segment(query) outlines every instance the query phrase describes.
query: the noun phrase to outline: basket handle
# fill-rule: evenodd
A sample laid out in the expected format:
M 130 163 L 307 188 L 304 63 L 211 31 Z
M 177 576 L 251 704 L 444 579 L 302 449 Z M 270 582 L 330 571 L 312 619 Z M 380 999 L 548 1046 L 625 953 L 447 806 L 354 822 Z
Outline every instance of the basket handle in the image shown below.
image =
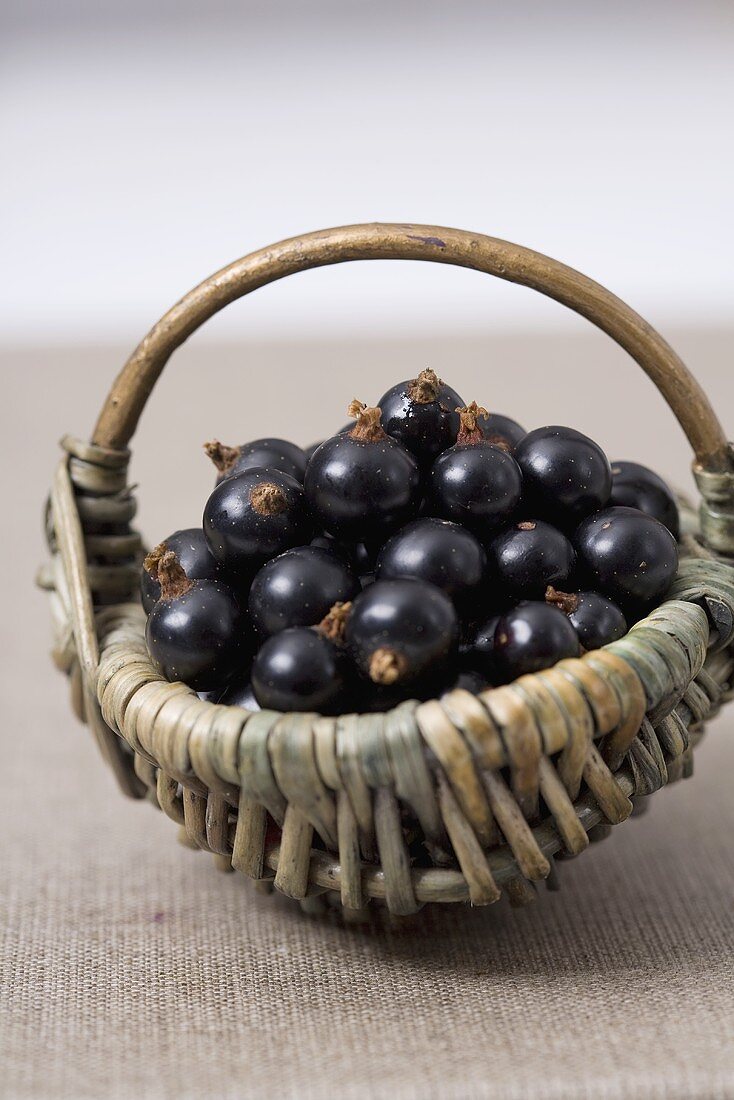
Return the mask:
M 127 446 L 154 385 L 171 354 L 205 321 L 231 302 L 260 287 L 300 271 L 353 260 L 390 259 L 433 261 L 478 270 L 537 290 L 576 311 L 612 337 L 635 360 L 657 386 L 683 428 L 702 469 L 723 472 L 732 470 L 732 460 L 725 433 L 705 393 L 675 352 L 649 324 L 612 293 L 575 270 L 530 249 L 492 237 L 451 228 L 403 224 L 375 223 L 327 229 L 287 240 L 245 256 L 212 275 L 180 300 L 153 328 L 135 350 L 116 379 L 97 422 L 92 443 L 115 450 Z

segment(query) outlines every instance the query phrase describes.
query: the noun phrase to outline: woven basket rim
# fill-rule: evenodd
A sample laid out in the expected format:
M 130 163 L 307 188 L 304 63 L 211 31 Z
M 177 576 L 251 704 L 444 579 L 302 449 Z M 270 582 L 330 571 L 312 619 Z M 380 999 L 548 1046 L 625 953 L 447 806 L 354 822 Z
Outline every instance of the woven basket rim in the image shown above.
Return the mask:
M 584 653 L 577 658 L 564 659 L 539 672 L 525 674 L 508 683 L 488 688 L 476 694 L 462 688 L 451 689 L 424 700 L 408 698 L 385 711 L 345 711 L 335 715 L 325 715 L 315 711 L 277 711 L 264 708 L 253 710 L 234 704 L 225 704 L 201 698 L 195 689 L 181 681 L 167 681 L 147 652 L 142 656 L 134 650 L 134 664 L 140 667 L 142 673 L 150 677 L 149 681 L 171 689 L 172 696 L 181 694 L 182 688 L 196 702 L 202 713 L 216 709 L 240 712 L 248 718 L 257 715 L 273 715 L 275 720 L 292 717 L 305 718 L 315 721 L 337 722 L 347 718 L 387 719 L 391 715 L 410 709 L 417 710 L 424 706 L 458 694 L 482 700 L 506 689 L 536 681 L 545 672 L 555 669 L 565 669 L 577 663 L 592 664 L 600 658 L 604 660 L 624 661 L 632 674 L 638 676 L 634 667 L 625 656 L 620 654 L 617 642 Z M 623 642 L 640 631 L 658 622 L 661 614 L 674 607 L 691 609 L 690 614 L 710 626 L 706 612 L 694 602 L 672 598 L 667 598 L 631 627 L 618 641 Z M 122 611 L 128 611 L 140 621 L 140 641 L 145 644 L 145 612 L 137 601 L 105 606 L 95 615 L 100 626 L 109 618 L 115 619 Z M 105 685 L 105 671 L 100 661 L 100 674 L 98 678 L 98 698 Z M 650 642 L 644 644 L 653 655 L 655 649 Z M 669 637 L 676 637 L 674 631 L 667 630 Z M 605 735 L 597 732 L 597 739 Z

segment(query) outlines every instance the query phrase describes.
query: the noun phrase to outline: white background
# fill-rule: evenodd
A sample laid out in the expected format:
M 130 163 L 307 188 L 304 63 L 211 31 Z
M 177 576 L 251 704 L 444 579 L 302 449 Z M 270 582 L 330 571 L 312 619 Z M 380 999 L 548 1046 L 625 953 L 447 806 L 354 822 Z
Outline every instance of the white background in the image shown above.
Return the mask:
M 724 323 L 731 319 L 734 249 L 732 119 L 734 100 L 734 6 L 730 3 L 402 3 L 398 2 L 84 3 L 5 0 L 2 42 L 2 236 L 6 270 L 0 305 L 0 341 L 22 342 L 123 340 L 132 344 L 175 299 L 210 272 L 249 250 L 301 231 L 360 220 L 409 220 L 459 225 L 515 240 L 556 256 L 604 282 L 658 325 Z M 580 325 L 561 308 L 519 288 L 490 284 L 475 274 L 426 265 L 375 264 L 309 274 L 265 290 L 209 324 L 210 337 L 334 334 L 463 328 Z

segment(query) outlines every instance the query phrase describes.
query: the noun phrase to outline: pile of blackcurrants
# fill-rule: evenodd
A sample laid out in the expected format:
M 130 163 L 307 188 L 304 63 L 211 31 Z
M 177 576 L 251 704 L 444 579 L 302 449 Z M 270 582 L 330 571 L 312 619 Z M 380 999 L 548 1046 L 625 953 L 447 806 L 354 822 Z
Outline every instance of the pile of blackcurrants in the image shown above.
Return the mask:
M 221 703 L 285 711 L 335 713 L 385 710 L 408 698 L 426 699 L 456 686 L 478 692 L 615 641 L 663 598 L 677 570 L 679 523 L 676 502 L 668 486 L 650 469 L 628 461 L 611 465 L 598 444 L 572 428 L 553 426 L 526 432 L 516 421 L 466 402 L 429 369 L 391 388 L 375 408 L 352 402 L 351 422 L 330 439 L 305 450 L 282 439 L 262 439 L 232 449 L 215 442 L 204 447 L 218 470 L 217 484 L 205 506 L 202 528 L 178 531 L 146 556 L 141 583 L 149 653 L 163 675 Z

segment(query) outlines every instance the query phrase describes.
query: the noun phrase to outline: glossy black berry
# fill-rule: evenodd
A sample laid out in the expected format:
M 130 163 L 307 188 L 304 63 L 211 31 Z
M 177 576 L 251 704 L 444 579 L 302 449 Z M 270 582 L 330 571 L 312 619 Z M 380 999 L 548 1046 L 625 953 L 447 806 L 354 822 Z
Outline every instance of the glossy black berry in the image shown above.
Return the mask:
M 347 542 L 336 538 L 332 535 L 324 533 L 312 539 L 310 545 L 328 550 L 350 564 L 357 573 L 369 572 L 374 569 L 379 546 L 375 549 L 368 548 L 364 543 Z
M 528 432 L 515 420 L 507 416 L 490 411 L 481 424 L 482 433 L 487 441 L 496 445 L 507 448 L 512 452 Z
M 612 463 L 612 485 L 610 505 L 633 507 L 657 519 L 665 525 L 677 540 L 680 533 L 679 514 L 676 499 L 666 482 L 656 473 L 643 465 L 632 462 L 621 461 Z
M 206 505 L 203 520 L 203 529 L 213 556 L 230 573 L 251 574 L 268 559 L 292 547 L 308 543 L 314 532 L 301 485 L 288 475 L 272 469 L 253 469 L 227 478 L 215 488 Z
M 417 378 L 400 383 L 386 392 L 378 403 L 382 413 L 382 423 L 386 432 L 414 455 L 421 465 L 430 465 L 439 453 L 454 443 L 459 429 L 459 417 L 456 410 L 465 404 L 463 399 L 437 376 L 434 371 L 429 369 L 421 372 Z
M 565 614 L 557 608 L 542 602 L 528 601 L 520 604 L 500 617 L 494 635 L 494 658 L 495 666 L 502 681 L 508 682 L 522 675 L 536 672 L 551 666 L 561 659 L 580 656 L 579 640 L 574 628 Z
M 187 578 L 174 553 L 168 550 L 158 562 L 158 576 L 162 593 L 149 615 L 146 626 L 146 641 L 151 658 L 167 680 L 183 682 L 197 691 L 209 691 L 224 684 L 242 661 L 247 645 L 246 630 L 242 613 L 232 590 L 219 580 L 192 580 Z
M 441 589 L 451 598 L 459 609 L 464 610 L 476 599 L 484 579 L 486 567 L 486 552 L 473 534 L 456 523 L 436 518 L 426 518 L 413 521 L 389 539 L 378 556 L 376 570 L 377 579 L 384 580 L 412 577 L 429 582 Z
M 499 534 L 488 547 L 488 560 L 493 583 L 511 600 L 542 598 L 548 585 L 563 587 L 567 584 L 575 568 L 576 554 L 571 544 L 564 534 L 549 524 L 539 520 L 519 521 Z
M 332 536 L 325 533 L 315 536 L 310 542 L 311 546 L 326 550 L 338 556 L 344 560 L 350 560 L 350 556 L 344 544 L 340 543 Z
M 210 550 L 202 529 L 198 528 L 191 528 L 177 531 L 167 538 L 146 557 L 141 573 L 141 598 L 144 610 L 149 614 L 160 595 L 160 585 L 157 578 L 157 566 L 163 553 L 170 550 L 174 552 L 181 566 L 189 579 L 198 580 L 222 579 L 220 569 Z
M 304 453 L 308 462 L 317 449 L 321 446 L 324 441 L 325 440 L 321 439 L 303 448 Z
M 362 542 L 348 545 L 350 555 L 356 570 L 360 573 L 365 573 L 374 572 L 377 558 L 382 541 L 381 539 L 379 545 L 368 545 Z
M 495 680 L 494 663 L 494 645 L 496 628 L 499 621 L 500 615 L 493 615 L 474 626 L 460 646 L 459 652 L 460 662 L 464 668 L 478 672 L 491 681 Z
M 292 549 L 266 563 L 255 576 L 250 590 L 248 607 L 252 624 L 260 636 L 269 636 L 289 627 L 300 626 L 313 626 L 321 622 L 334 603 L 350 601 L 361 589 L 358 577 L 348 564 L 332 551 L 311 545 Z
M 523 497 L 526 511 L 545 517 L 555 524 L 567 527 L 573 526 L 586 516 L 602 508 L 609 502 L 612 480 L 610 464 L 601 448 L 592 439 L 568 427 L 550 426 L 532 430 L 516 445 L 515 456 L 523 475 Z
M 349 678 L 349 664 L 342 648 L 318 630 L 304 627 L 292 627 L 267 639 L 254 659 L 251 672 L 252 687 L 257 701 L 262 708 L 283 711 L 334 713 L 339 712 L 346 703 Z
M 650 606 L 662 598 L 676 575 L 678 563 L 678 552 L 676 540 L 667 528 L 656 519 L 635 509 L 626 507 L 612 507 L 599 512 L 585 520 L 578 526 L 574 541 L 583 575 L 591 588 L 602 593 L 621 605 L 625 612 L 631 607 Z
M 546 593 L 546 602 L 556 607 L 567 615 L 576 632 L 582 647 L 586 650 L 598 649 L 624 636 L 627 632 L 627 622 L 621 609 L 612 601 L 596 592 L 568 593 L 549 587 Z
M 351 407 L 358 416 L 357 423 L 350 432 L 332 437 L 315 452 L 308 464 L 304 484 L 307 501 L 320 525 L 338 538 L 356 542 L 384 537 L 386 532 L 399 526 L 416 513 L 419 503 L 419 471 L 414 457 L 386 434 L 380 425 L 380 410 L 367 408 L 356 403 Z
M 374 683 L 388 687 L 394 684 L 415 682 L 437 673 L 445 674 L 445 665 L 453 656 L 458 636 L 458 622 L 455 610 L 449 598 L 435 586 L 416 579 L 380 580 L 363 590 L 354 601 L 346 625 L 345 636 L 347 647 L 362 675 Z
M 440 454 L 433 465 L 428 478 L 428 496 L 431 509 L 436 516 L 462 524 L 481 538 L 488 536 L 506 524 L 519 503 L 522 490 L 522 479 L 519 467 L 510 453 L 485 441 L 477 420 L 485 413 L 475 403 L 460 412 L 462 424 L 457 439 L 457 443 Z
M 237 706 L 252 711 L 257 711 L 261 709 L 255 696 L 249 677 L 244 680 L 233 679 L 232 683 L 226 687 L 216 700 L 216 702 L 225 705 Z
M 299 482 L 303 481 L 308 458 L 304 450 L 292 442 L 277 438 L 263 438 L 235 447 L 226 446 L 215 440 L 204 444 L 205 451 L 217 469 L 217 484 L 229 477 L 256 468 L 265 468 L 277 470 L 290 476 Z

